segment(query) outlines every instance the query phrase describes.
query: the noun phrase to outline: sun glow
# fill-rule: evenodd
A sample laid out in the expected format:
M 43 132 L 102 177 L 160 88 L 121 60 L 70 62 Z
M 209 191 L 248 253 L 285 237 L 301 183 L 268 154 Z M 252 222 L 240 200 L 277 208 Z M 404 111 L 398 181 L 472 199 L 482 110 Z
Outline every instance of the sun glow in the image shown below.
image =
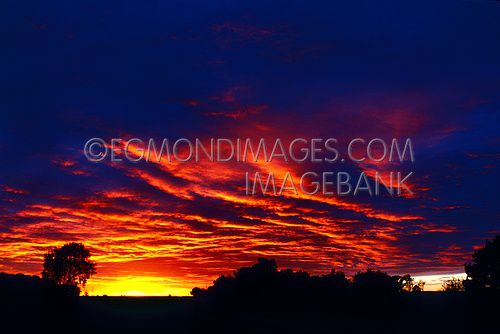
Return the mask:
M 186 287 L 178 286 L 179 282 L 173 282 L 166 278 L 151 276 L 133 276 L 109 277 L 99 278 L 96 276 L 89 281 L 86 287 L 86 291 L 89 295 L 128 296 L 166 296 L 170 295 L 177 296 L 186 296 L 190 295 L 191 287 Z
M 86 288 L 86 292 L 92 296 L 106 295 L 111 296 L 166 296 L 170 295 L 175 296 L 189 296 L 190 292 L 193 287 L 189 283 L 185 283 L 168 278 L 152 276 L 127 276 L 99 277 L 95 276 L 89 281 Z M 440 291 L 444 282 L 453 278 L 466 279 L 466 273 L 450 273 L 446 274 L 418 275 L 414 277 L 416 283 L 421 280 L 426 283 L 423 291 Z
M 442 286 L 444 282 L 453 278 L 464 279 L 468 276 L 464 273 L 451 273 L 449 274 L 442 274 L 428 275 L 414 276 L 415 282 L 421 280 L 426 282 L 424 289 L 424 291 L 438 291 L 442 290 Z

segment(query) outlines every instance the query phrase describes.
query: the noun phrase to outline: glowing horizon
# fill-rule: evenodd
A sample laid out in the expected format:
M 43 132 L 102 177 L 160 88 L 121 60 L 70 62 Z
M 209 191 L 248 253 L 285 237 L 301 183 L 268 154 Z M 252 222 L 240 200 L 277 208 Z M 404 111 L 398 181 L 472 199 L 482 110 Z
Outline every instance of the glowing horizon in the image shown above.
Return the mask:
M 130 277 L 115 278 L 111 281 L 101 283 L 98 277 L 89 280 L 86 290 L 90 296 L 101 296 L 105 295 L 110 296 L 191 296 L 190 292 L 193 287 L 177 287 L 173 288 L 168 286 L 168 284 L 160 283 L 165 280 L 160 277 L 149 277 L 136 276 Z M 466 273 L 451 273 L 449 274 L 419 275 L 413 276 L 415 283 L 421 280 L 425 282 L 424 291 L 441 291 L 444 282 L 452 278 L 466 279 Z M 212 284 L 207 283 L 197 287 L 206 288 Z

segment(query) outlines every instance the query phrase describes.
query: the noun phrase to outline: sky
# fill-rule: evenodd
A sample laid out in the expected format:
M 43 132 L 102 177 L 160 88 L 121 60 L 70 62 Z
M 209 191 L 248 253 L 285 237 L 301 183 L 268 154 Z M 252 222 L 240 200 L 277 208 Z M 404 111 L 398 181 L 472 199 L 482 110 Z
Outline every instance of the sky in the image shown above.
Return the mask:
M 474 249 L 500 232 L 498 189 L 500 77 L 500 3 L 493 1 L 447 1 L 422 4 L 376 1 L 335 4 L 324 1 L 207 1 L 74 1 L 70 2 L 6 1 L 1 3 L 0 155 L 0 272 L 40 274 L 45 251 L 68 242 L 83 242 L 90 249 L 99 273 L 88 282 L 89 294 L 130 295 L 187 295 L 193 286 L 206 287 L 218 276 L 265 257 L 275 258 L 280 266 L 322 275 L 334 268 L 350 274 L 373 267 L 391 273 L 436 278 L 461 274 Z M 83 153 L 85 142 L 93 137 L 157 139 L 199 138 L 205 143 L 212 138 L 280 138 L 287 142 L 295 138 L 337 138 L 342 148 L 352 138 L 412 139 L 416 159 L 412 164 L 364 163 L 287 163 L 277 158 L 270 163 L 207 162 L 167 163 L 89 162 Z M 412 171 L 411 196 L 310 196 L 289 193 L 279 196 L 245 195 L 245 172 L 276 173 L 280 178 L 286 170 L 296 177 L 307 171 L 345 171 L 372 175 L 393 170 Z

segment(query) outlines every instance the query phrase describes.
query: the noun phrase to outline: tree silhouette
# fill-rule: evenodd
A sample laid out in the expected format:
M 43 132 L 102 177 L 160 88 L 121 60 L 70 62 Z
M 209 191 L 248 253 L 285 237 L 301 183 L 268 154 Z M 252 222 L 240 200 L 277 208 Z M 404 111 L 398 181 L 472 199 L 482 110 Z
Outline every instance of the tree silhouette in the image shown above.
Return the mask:
M 413 287 L 412 292 L 420 292 L 424 291 L 424 289 L 426 282 L 421 280 L 419 280 Z
M 498 235 L 491 241 L 487 241 L 484 247 L 476 250 L 472 256 L 474 262 L 465 265 L 465 271 L 467 274 L 467 278 L 464 282 L 464 286 L 468 290 L 485 289 L 500 290 L 500 235 Z
M 44 258 L 42 277 L 58 284 L 62 284 L 71 285 L 76 287 L 80 286 L 84 288 L 87 281 L 90 277 L 96 273 L 95 263 L 90 260 L 90 251 L 81 243 L 76 243 L 68 243 L 59 248 L 56 247 L 48 251 Z

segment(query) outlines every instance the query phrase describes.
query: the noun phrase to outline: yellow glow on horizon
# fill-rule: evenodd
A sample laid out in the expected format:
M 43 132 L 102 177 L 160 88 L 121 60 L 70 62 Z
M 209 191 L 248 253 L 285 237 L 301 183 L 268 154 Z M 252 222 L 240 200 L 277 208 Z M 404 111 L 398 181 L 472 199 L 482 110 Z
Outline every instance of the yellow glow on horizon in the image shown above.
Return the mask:
M 112 277 L 93 277 L 88 283 L 86 289 L 89 295 L 94 296 L 102 295 L 115 296 L 190 296 L 190 291 L 196 284 L 192 282 L 182 282 L 178 280 L 174 280 L 169 278 L 153 276 L 114 276 Z M 450 273 L 448 274 L 442 274 L 420 275 L 414 276 L 415 282 L 421 280 L 426 282 L 424 291 L 441 291 L 443 282 L 452 278 L 466 279 L 466 273 Z
M 189 296 L 192 287 L 180 287 L 178 282 L 172 282 L 163 277 L 147 276 L 122 276 L 120 277 L 112 277 L 102 278 L 94 277 L 87 283 L 86 290 L 90 296 L 95 296 L 99 295 L 118 296 L 166 296 L 170 295 L 175 296 Z
M 440 291 L 442 288 L 442 284 L 447 280 L 454 278 L 465 279 L 467 275 L 464 273 L 451 273 L 447 274 L 442 274 L 424 275 L 414 276 L 415 282 L 417 282 L 420 280 L 427 282 L 424 287 L 424 291 Z

